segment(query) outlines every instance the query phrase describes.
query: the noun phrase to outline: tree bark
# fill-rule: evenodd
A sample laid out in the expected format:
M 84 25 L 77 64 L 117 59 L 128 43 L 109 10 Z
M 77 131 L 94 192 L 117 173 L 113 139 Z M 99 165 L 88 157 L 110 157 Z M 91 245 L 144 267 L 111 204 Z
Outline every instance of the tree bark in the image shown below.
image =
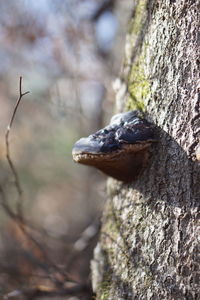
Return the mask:
M 125 58 L 118 92 L 116 96 L 118 110 L 141 109 L 145 111 L 147 119 L 156 124 L 158 139 L 158 143 L 152 147 L 151 158 L 147 167 L 137 180 L 128 185 L 113 179 L 108 179 L 108 197 L 103 213 L 101 235 L 95 250 L 92 265 L 92 273 L 93 287 L 97 295 L 97 300 L 137 299 L 149 300 L 164 299 L 168 300 L 175 299 L 200 299 L 199 286 L 200 271 L 199 266 L 199 241 L 198 225 L 200 190 L 200 151 L 199 141 L 200 133 L 200 103 L 198 97 L 198 35 L 199 9 L 198 0 L 184 0 L 180 1 L 172 0 L 137 0 L 134 5 L 125 47 Z

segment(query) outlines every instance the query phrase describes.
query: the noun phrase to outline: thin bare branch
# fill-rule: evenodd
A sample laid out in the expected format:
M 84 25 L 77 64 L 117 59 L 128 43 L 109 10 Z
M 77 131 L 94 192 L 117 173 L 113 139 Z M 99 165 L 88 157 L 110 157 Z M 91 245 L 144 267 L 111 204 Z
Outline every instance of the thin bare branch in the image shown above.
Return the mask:
M 22 98 L 27 94 L 30 92 L 28 91 L 23 93 L 22 90 L 22 77 L 20 77 L 19 86 L 19 97 L 17 101 L 16 102 L 10 121 L 6 131 L 5 137 L 6 151 L 6 157 L 10 168 L 14 178 L 14 182 L 18 195 L 17 209 L 18 211 L 19 216 L 22 218 L 23 214 L 22 209 L 22 196 L 23 192 L 19 178 L 17 171 L 13 162 L 11 158 L 10 151 L 10 146 L 9 137 L 10 133 L 16 114 L 18 108 Z
M 44 246 L 36 239 L 32 233 L 35 228 L 23 217 L 22 200 L 23 192 L 17 170 L 12 160 L 10 152 L 10 144 L 9 137 L 18 108 L 23 96 L 29 93 L 28 91 L 23 93 L 22 90 L 22 77 L 20 77 L 19 86 L 19 97 L 16 103 L 8 126 L 6 132 L 5 136 L 6 152 L 6 156 L 9 166 L 14 178 L 14 183 L 18 195 L 17 208 L 16 213 L 10 206 L 6 194 L 2 185 L 0 185 L 0 204 L 4 209 L 6 213 L 16 224 L 20 229 L 25 236 L 40 252 L 45 261 L 41 260 L 36 257 L 34 253 L 29 254 L 29 258 L 41 269 L 48 275 L 48 277 L 54 284 L 58 289 L 54 291 L 43 291 L 39 289 L 34 289 L 28 292 L 34 295 L 39 293 L 40 296 L 59 294 L 60 293 L 64 295 L 66 293 L 72 294 L 82 289 L 83 287 L 74 281 L 68 273 L 62 268 L 58 266 L 50 259 Z M 75 289 L 65 289 L 64 285 L 67 280 L 77 285 Z M 16 294 L 16 290 L 13 292 L 5 297 L 11 298 Z M 89 233 L 88 232 L 86 232 L 84 237 L 84 241 L 90 238 L 85 235 Z M 59 276 L 56 275 L 59 274 Z
M 6 195 L 2 186 L 0 184 L 0 203 L 5 211 L 9 217 L 15 220 L 17 219 L 17 216 L 16 215 L 10 207 L 7 200 Z
M 15 298 L 20 296 L 24 296 L 28 299 L 35 299 L 39 297 L 49 297 L 47 298 L 53 297 L 60 296 L 62 297 L 79 295 L 81 293 L 91 294 L 91 287 L 87 285 L 82 284 L 78 284 L 78 285 L 71 286 L 60 289 L 53 288 L 45 286 L 37 286 L 32 288 L 28 288 L 23 290 L 15 290 L 5 295 L 4 295 L 3 299 L 8 299 Z

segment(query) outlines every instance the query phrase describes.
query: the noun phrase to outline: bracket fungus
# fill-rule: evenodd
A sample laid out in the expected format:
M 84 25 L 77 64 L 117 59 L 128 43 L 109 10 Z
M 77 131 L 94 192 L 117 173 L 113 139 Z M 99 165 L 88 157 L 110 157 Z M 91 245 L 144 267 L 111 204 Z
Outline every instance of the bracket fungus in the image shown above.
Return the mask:
M 106 174 L 112 177 L 125 182 L 129 182 L 136 179 L 147 163 L 149 156 L 149 149 L 152 143 L 156 141 L 154 126 L 142 117 L 140 111 L 136 110 L 118 114 L 112 117 L 109 125 L 93 134 L 77 141 L 74 146 L 72 151 L 73 159 L 76 162 L 94 167 L 100 170 Z

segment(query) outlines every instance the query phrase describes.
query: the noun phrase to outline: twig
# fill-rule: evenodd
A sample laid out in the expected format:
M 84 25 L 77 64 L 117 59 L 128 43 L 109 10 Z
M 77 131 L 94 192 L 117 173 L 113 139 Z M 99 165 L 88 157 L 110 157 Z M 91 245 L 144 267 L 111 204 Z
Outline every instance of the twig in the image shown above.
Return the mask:
M 60 289 L 53 288 L 45 286 L 37 286 L 32 288 L 28 288 L 23 290 L 15 290 L 5 295 L 4 295 L 3 299 L 7 299 L 16 298 L 16 296 L 24 296 L 28 298 L 26 299 L 35 299 L 39 297 L 46 297 L 50 298 L 51 297 L 60 296 L 62 297 L 79 295 L 81 293 L 91 294 L 91 287 L 87 285 L 81 284 L 77 285 L 75 285 L 71 287 L 68 287 Z
M 0 184 L 0 203 L 9 217 L 10 217 L 14 220 L 16 221 L 17 219 L 16 212 L 15 214 L 9 206 L 7 200 L 6 195 L 2 186 Z
M 46 251 L 46 250 L 29 231 L 31 228 L 26 220 L 23 217 L 23 220 L 11 209 L 8 203 L 6 195 L 3 188 L 1 184 L 0 185 L 0 203 L 7 214 L 16 224 L 32 244 L 35 245 L 42 255 L 43 258 L 45 258 L 46 262 L 41 261 L 33 254 L 35 253 L 31 253 L 31 256 L 37 266 L 41 269 L 47 274 L 49 279 L 57 286 L 63 286 L 64 281 L 67 280 L 76 283 L 69 275 L 65 270 L 63 270 L 55 264 L 53 262 L 49 257 Z M 61 276 L 62 274 L 62 279 L 58 279 L 56 275 L 58 272 Z M 51 269 L 55 271 L 55 273 L 51 273 Z
M 6 132 L 5 136 L 6 152 L 6 156 L 9 166 L 14 177 L 14 183 L 16 187 L 16 189 L 18 193 L 18 197 L 17 208 L 19 216 L 22 218 L 22 196 L 23 192 L 19 178 L 17 171 L 13 162 L 11 158 L 10 152 L 10 148 L 9 137 L 10 133 L 16 114 L 18 108 L 22 98 L 27 94 L 31 92 L 28 91 L 23 93 L 22 90 L 22 78 L 20 75 L 19 88 L 19 97 L 16 103 L 8 126 Z
M 51 274 L 51 269 L 61 274 L 64 279 L 68 280 L 73 281 L 68 275 L 65 271 L 62 270 L 53 263 L 49 258 L 44 247 L 35 239 L 29 231 L 28 229 L 31 229 L 25 219 L 21 220 L 23 219 L 11 209 L 8 203 L 6 195 L 2 186 L 0 184 L 0 203 L 7 214 L 16 224 L 20 229 L 22 232 L 33 245 L 35 245 L 42 255 L 43 258 L 45 258 L 46 262 L 45 264 L 43 261 L 38 260 L 34 253 L 31 253 L 32 260 L 34 261 L 36 265 L 40 267 L 48 276 L 48 278 L 58 286 L 62 286 L 63 284 L 63 280 L 59 280 L 53 275 L 57 274 Z
M 76 285 L 78 286 L 73 290 L 62 288 L 66 280 L 76 283 L 74 280 L 72 280 L 67 272 L 52 262 L 49 258 L 44 248 L 31 233 L 29 229 L 33 229 L 23 216 L 22 204 L 22 200 L 23 192 L 17 170 L 11 158 L 10 149 L 10 145 L 9 138 L 11 129 L 20 103 L 23 97 L 24 96 L 29 93 L 29 91 L 22 93 L 22 77 L 20 77 L 19 86 L 19 97 L 16 103 L 8 126 L 5 135 L 6 153 L 6 157 L 10 168 L 14 178 L 14 184 L 16 188 L 18 196 L 17 207 L 17 212 L 14 212 L 9 205 L 6 195 L 3 188 L 0 184 L 0 203 L 4 209 L 7 214 L 19 227 L 23 233 L 29 240 L 33 245 L 35 245 L 42 255 L 46 259 L 46 263 L 37 260 L 33 252 L 31 257 L 34 262 L 49 275 L 48 277 L 57 287 L 61 288 L 61 294 L 67 292 L 72 294 L 78 290 L 84 288 L 80 285 Z M 59 291 L 45 291 L 34 289 L 30 292 L 38 293 L 42 295 L 48 294 L 50 295 L 55 293 L 59 293 Z M 58 273 L 63 276 L 59 280 L 56 275 Z M 51 270 L 55 270 L 55 274 L 51 274 Z M 8 297 L 12 297 L 14 295 L 11 293 Z
M 74 242 L 68 255 L 67 260 L 65 264 L 65 268 L 70 272 L 71 268 L 72 270 L 73 265 L 77 260 L 77 258 L 83 256 L 81 255 L 85 255 L 85 251 L 91 244 L 97 236 L 99 233 L 100 228 L 100 224 L 99 217 L 97 217 L 96 220 L 91 223 L 81 234 L 79 238 Z

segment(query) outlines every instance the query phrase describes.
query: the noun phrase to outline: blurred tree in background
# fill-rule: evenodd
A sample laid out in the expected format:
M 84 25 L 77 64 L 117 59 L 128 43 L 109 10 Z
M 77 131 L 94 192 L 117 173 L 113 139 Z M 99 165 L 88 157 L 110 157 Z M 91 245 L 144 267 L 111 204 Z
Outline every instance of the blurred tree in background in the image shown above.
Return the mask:
M 66 288 L 63 283 L 70 280 L 85 285 L 89 283 L 89 263 L 98 230 L 98 221 L 102 206 L 102 196 L 105 188 L 103 175 L 85 167 L 76 166 L 72 161 L 71 150 L 73 143 L 81 136 L 87 135 L 97 130 L 111 116 L 114 96 L 112 85 L 120 68 L 130 1 L 92 0 L 42 0 L 38 1 L 28 0 L 8 1 L 0 1 L 0 106 L 0 170 L 1 204 L 4 200 L 15 213 L 18 195 L 13 180 L 13 176 L 6 159 L 5 132 L 19 94 L 18 85 L 19 77 L 23 75 L 23 91 L 29 90 L 30 94 L 24 96 L 16 115 L 10 137 L 10 148 L 12 160 L 16 167 L 23 188 L 23 211 L 27 224 L 26 229 L 13 218 L 2 208 L 0 214 L 1 238 L 0 245 L 0 295 L 23 288 L 28 289 L 34 285 L 45 284 L 50 288 Z M 91 299 L 87 291 L 72 299 Z M 22 295 L 13 293 L 9 297 L 15 296 L 21 299 Z

